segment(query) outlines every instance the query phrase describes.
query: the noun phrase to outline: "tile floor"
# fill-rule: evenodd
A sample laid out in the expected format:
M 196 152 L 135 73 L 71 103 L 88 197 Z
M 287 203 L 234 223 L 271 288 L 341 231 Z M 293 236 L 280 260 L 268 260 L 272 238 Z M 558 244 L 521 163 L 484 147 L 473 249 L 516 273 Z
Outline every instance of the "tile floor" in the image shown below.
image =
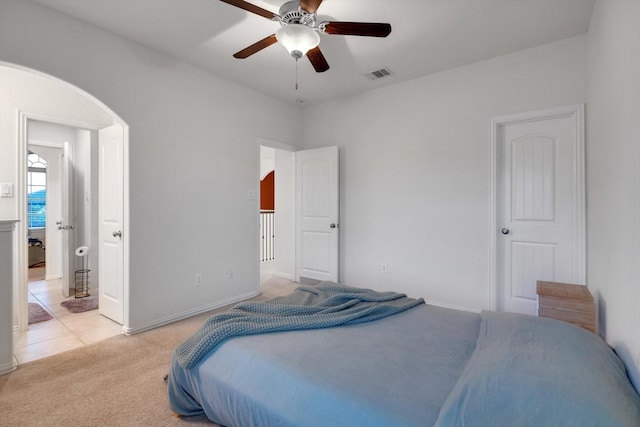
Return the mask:
M 64 300 L 73 298 L 65 298 L 62 292 L 62 283 L 60 279 L 47 281 L 43 280 L 43 269 L 30 269 L 29 274 L 30 278 L 28 301 L 38 303 L 55 317 L 51 320 L 30 325 L 28 331 L 14 334 L 14 354 L 19 364 L 28 362 L 87 345 L 122 333 L 122 326 L 103 316 L 96 310 L 74 314 L 59 304 Z
M 29 269 L 29 302 L 37 302 L 55 317 L 51 320 L 30 325 L 27 332 L 14 334 L 14 353 L 19 364 L 25 363 L 84 346 L 122 333 L 122 326 L 99 314 L 98 310 L 74 314 L 59 304 L 64 300 L 73 298 L 65 298 L 62 292 L 62 283 L 60 279 L 44 281 L 44 269 Z M 261 288 L 262 298 L 269 298 L 292 292 L 299 284 L 289 280 L 268 275 L 263 275 Z

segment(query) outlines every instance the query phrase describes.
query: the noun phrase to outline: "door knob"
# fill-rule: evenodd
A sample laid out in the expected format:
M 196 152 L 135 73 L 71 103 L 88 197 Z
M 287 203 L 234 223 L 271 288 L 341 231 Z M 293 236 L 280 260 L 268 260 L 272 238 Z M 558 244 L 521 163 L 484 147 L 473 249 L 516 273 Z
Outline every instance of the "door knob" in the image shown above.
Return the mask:
M 507 228 L 502 228 L 501 230 L 502 234 L 506 235 L 510 233 L 510 230 Z
M 330 228 L 332 228 L 332 229 L 337 227 L 337 224 L 333 223 L 331 225 L 330 223 Z
M 120 231 L 115 231 L 111 234 L 113 234 L 113 237 L 120 237 L 121 239 L 122 235 L 122 232 Z

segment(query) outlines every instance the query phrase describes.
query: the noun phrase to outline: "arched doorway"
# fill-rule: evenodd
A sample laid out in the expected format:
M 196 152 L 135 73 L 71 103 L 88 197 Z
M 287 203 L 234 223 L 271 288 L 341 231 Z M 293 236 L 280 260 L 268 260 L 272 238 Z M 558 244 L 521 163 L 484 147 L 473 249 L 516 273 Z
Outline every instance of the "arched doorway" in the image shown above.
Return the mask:
M 117 172 L 122 178 L 117 194 L 120 220 L 116 245 L 120 258 L 119 264 L 116 269 L 101 265 L 105 262 L 113 262 L 114 256 L 105 261 L 101 256 L 96 256 L 99 265 L 97 271 L 118 271 L 118 277 L 108 277 L 105 281 L 112 288 L 117 286 L 122 310 L 121 318 L 115 320 L 128 327 L 128 273 L 129 269 L 128 244 L 128 200 L 126 196 L 128 185 L 128 126 L 121 118 L 99 100 L 79 88 L 52 76 L 12 64 L 0 62 L 0 96 L 3 100 L 0 106 L 0 113 L 15 119 L 3 121 L 10 125 L 3 128 L 0 134 L 0 144 L 7 153 L 7 161 L 14 164 L 13 177 L 15 196 L 12 202 L 18 221 L 14 237 L 14 323 L 20 332 L 27 330 L 28 258 L 27 246 L 23 241 L 28 232 L 26 188 L 29 122 L 38 121 L 73 127 L 90 131 L 98 138 L 99 130 L 115 127 L 121 133 L 119 156 L 109 158 L 109 163 L 102 162 L 104 156 L 114 152 L 99 145 L 97 152 L 104 169 L 113 172 L 109 166 L 117 163 Z M 95 253 L 100 254 L 99 248 L 104 239 L 100 230 L 98 238 L 94 239 Z M 104 206 L 98 204 L 98 210 L 103 217 Z

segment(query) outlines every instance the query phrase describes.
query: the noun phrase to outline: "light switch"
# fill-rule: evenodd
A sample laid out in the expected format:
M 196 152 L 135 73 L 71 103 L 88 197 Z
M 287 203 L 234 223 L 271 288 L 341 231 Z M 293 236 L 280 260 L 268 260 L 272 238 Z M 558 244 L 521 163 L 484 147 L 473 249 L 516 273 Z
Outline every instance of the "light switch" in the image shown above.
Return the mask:
M 247 199 L 250 200 L 256 200 L 256 191 L 252 190 L 248 190 L 250 191 L 247 191 Z
M 5 198 L 9 198 L 13 197 L 13 183 L 0 183 L 0 197 Z

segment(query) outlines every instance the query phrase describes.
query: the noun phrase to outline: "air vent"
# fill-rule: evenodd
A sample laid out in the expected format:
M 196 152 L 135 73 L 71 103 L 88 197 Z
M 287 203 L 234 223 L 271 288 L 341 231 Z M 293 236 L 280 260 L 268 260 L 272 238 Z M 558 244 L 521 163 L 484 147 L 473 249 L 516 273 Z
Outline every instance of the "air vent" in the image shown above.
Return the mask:
M 393 75 L 393 74 L 387 67 L 380 69 L 367 73 L 366 75 L 368 78 L 373 80 L 382 78 Z

